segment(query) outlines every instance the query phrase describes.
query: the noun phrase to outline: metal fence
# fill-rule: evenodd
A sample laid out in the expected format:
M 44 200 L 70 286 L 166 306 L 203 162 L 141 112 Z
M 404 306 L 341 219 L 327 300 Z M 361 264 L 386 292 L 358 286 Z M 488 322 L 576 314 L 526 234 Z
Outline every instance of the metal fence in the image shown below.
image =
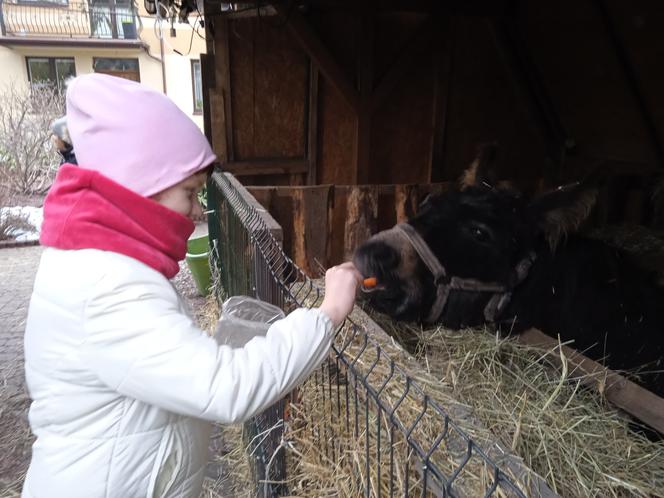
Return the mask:
M 348 320 L 335 337 L 332 356 L 299 390 L 296 399 L 303 413 L 317 411 L 304 425 L 314 447 L 320 450 L 319 463 L 351 469 L 343 483 L 339 483 L 335 496 L 524 497 L 532 491 L 532 485 L 516 484 L 524 478 L 523 467 L 514 464 L 512 457 L 493 448 L 485 451 L 453 421 L 450 411 L 429 398 L 426 393 L 391 356 L 391 349 L 366 332 L 365 327 Z M 216 172 L 208 185 L 208 207 L 213 210 L 210 220 L 210 235 L 214 262 L 219 271 L 217 282 L 225 295 L 245 294 L 260 298 L 289 311 L 295 307 L 317 305 L 322 296 L 314 283 L 301 272 L 283 252 L 280 244 L 262 218 L 262 213 L 247 198 L 247 194 L 231 176 Z M 254 458 L 257 496 L 269 497 L 284 495 L 297 490 L 288 489 L 287 481 L 292 486 L 303 486 L 302 482 L 288 481 L 289 473 L 299 464 L 284 457 L 284 420 L 289 418 L 286 402 L 282 401 L 249 422 L 249 452 Z

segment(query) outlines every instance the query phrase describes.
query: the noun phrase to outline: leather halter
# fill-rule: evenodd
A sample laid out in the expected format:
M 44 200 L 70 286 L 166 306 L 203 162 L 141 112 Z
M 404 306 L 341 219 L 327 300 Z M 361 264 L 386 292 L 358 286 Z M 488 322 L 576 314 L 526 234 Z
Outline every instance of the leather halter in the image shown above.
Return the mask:
M 493 323 L 510 302 L 512 295 L 512 290 L 525 279 L 531 266 L 536 258 L 536 254 L 532 251 L 517 264 L 507 284 L 502 284 L 494 282 L 484 282 L 470 278 L 462 278 L 454 276 L 449 276 L 443 266 L 420 235 L 410 224 L 403 223 L 397 225 L 391 229 L 406 239 L 411 245 L 432 274 L 437 288 L 436 298 L 425 321 L 429 323 L 434 323 L 439 319 L 443 312 L 451 291 L 456 290 L 479 292 L 488 292 L 493 294 L 484 309 L 484 317 L 487 322 Z

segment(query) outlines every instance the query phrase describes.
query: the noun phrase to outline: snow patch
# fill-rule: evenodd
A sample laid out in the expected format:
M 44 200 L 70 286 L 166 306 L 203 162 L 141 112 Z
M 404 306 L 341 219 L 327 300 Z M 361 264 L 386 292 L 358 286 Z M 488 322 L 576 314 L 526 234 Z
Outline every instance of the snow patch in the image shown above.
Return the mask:
M 32 225 L 33 229 L 16 229 L 13 233 L 16 241 L 29 241 L 38 240 L 42 222 L 43 220 L 43 208 L 39 207 L 23 206 L 16 206 L 12 207 L 4 207 L 0 208 L 0 219 L 3 219 L 7 216 L 25 216 L 28 222 Z

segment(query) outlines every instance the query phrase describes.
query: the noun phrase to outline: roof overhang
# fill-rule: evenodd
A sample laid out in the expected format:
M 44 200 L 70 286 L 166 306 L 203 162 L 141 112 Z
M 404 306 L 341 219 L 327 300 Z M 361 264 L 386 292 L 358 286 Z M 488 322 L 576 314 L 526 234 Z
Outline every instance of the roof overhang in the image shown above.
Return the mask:
M 9 36 L 0 36 L 0 46 L 18 47 L 19 46 L 37 46 L 60 47 L 83 47 L 90 48 L 94 47 L 101 48 L 126 49 L 140 49 L 148 46 L 139 39 L 133 40 L 104 39 L 82 38 L 55 38 L 27 36 L 23 37 Z

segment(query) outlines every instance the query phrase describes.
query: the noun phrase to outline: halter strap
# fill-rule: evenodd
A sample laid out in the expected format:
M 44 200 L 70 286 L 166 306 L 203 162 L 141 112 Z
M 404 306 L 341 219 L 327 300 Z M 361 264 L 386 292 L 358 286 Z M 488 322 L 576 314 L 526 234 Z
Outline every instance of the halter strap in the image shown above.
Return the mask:
M 393 230 L 407 240 L 434 277 L 434 283 L 437 289 L 436 298 L 426 319 L 426 323 L 432 323 L 438 320 L 443 312 L 451 291 L 456 290 L 479 292 L 489 292 L 493 294 L 484 309 L 484 316 L 486 321 L 493 323 L 500 314 L 510 302 L 513 288 L 524 280 L 536 257 L 535 253 L 531 252 L 518 263 L 515 268 L 509 283 L 506 285 L 494 282 L 484 282 L 471 278 L 449 277 L 444 267 L 430 249 L 428 245 L 412 225 L 405 223 L 396 225 Z

